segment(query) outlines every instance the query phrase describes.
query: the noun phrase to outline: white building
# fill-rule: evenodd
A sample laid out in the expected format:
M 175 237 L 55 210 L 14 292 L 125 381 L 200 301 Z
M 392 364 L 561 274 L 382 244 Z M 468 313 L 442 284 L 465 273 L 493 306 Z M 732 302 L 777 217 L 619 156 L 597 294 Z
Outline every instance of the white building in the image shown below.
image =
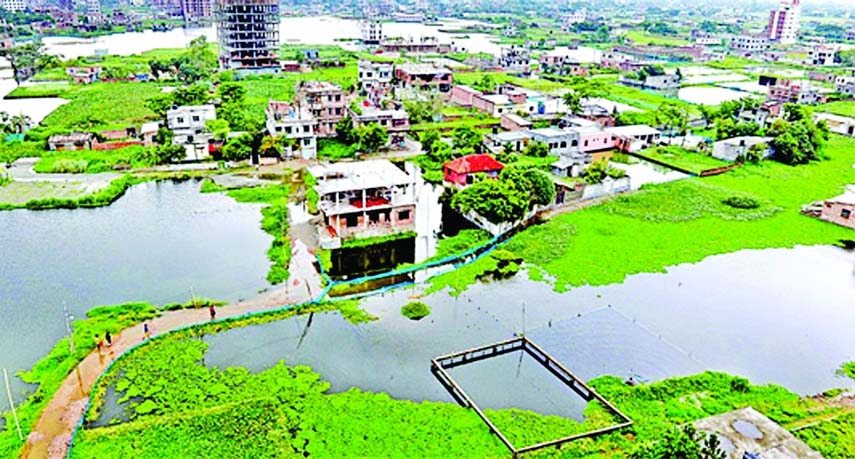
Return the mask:
M 206 121 L 216 119 L 216 108 L 212 105 L 200 105 L 196 106 L 183 106 L 167 110 L 167 127 L 173 131 L 172 145 L 185 145 L 187 152 L 187 160 L 193 160 L 203 159 L 208 156 L 207 145 L 212 135 L 206 131 Z
M 323 224 L 318 229 L 319 241 L 322 248 L 335 248 L 340 246 L 342 239 L 371 237 L 413 231 L 415 227 L 415 183 L 414 178 L 387 160 L 368 161 L 328 164 L 309 167 L 308 170 L 318 183 L 314 188 L 319 197 L 318 207 L 323 219 Z
M 562 20 L 562 29 L 566 31 L 571 29 L 574 24 L 586 22 L 588 19 L 588 15 L 587 10 L 583 8 L 583 9 L 576 10 L 564 16 Z
M 615 146 L 622 151 L 631 152 L 635 152 L 656 144 L 661 140 L 661 132 L 647 125 L 632 125 L 630 126 L 606 127 L 604 131 L 612 134 L 615 139 Z
M 25 0 L 3 0 L 0 3 L 0 7 L 8 11 L 12 12 L 23 11 L 27 6 Z
M 362 38 L 362 44 L 367 47 L 375 47 L 380 45 L 384 38 L 382 21 L 374 19 L 366 19 L 360 23 L 360 26 Z
M 732 162 L 746 155 L 749 149 L 756 145 L 766 143 L 767 147 L 763 155 L 764 158 L 771 155 L 771 151 L 768 147 L 768 143 L 771 141 L 772 137 L 766 137 L 746 136 L 744 137 L 737 137 L 718 141 L 713 144 L 712 156 L 719 159 Z
M 777 9 L 771 11 L 769 22 L 767 28 L 768 37 L 771 41 L 775 41 L 784 44 L 795 44 L 798 39 L 798 35 L 800 26 L 801 12 L 800 0 L 781 0 L 781 6 Z
M 734 36 L 730 42 L 730 49 L 737 51 L 754 53 L 759 52 L 763 52 L 769 48 L 769 40 L 765 37 L 746 35 L 742 35 L 738 36 Z
M 291 152 L 298 151 L 303 159 L 313 159 L 317 157 L 317 135 L 318 121 L 308 110 L 301 110 L 287 102 L 275 101 L 270 101 L 267 110 L 267 131 L 272 136 L 283 136 L 294 141 Z
M 809 49 L 807 58 L 804 60 L 805 65 L 812 66 L 830 66 L 835 65 L 835 57 L 837 53 L 837 49 L 835 47 L 826 45 L 818 45 Z
M 827 113 L 816 113 L 812 116 L 816 122 L 822 121 L 826 122 L 831 132 L 850 137 L 855 137 L 855 119 Z

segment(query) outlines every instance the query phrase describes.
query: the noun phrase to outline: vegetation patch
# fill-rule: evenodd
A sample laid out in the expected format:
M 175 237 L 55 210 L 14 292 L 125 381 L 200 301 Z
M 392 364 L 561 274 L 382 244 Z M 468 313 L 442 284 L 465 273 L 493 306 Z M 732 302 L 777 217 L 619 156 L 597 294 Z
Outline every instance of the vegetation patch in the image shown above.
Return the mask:
M 682 170 L 695 174 L 699 174 L 706 170 L 721 168 L 731 164 L 711 156 L 687 150 L 678 146 L 666 146 L 664 147 L 657 147 L 641 151 L 636 155 L 643 158 L 653 160 L 660 163 L 669 165 Z
M 417 321 L 423 318 L 428 316 L 431 312 L 429 307 L 425 303 L 421 302 L 411 302 L 401 307 L 401 314 L 406 317 L 412 320 Z
M 96 348 L 95 336 L 102 336 L 108 331 L 115 334 L 125 328 L 161 315 L 158 309 L 147 303 L 129 303 L 115 306 L 99 306 L 88 311 L 86 319 L 73 321 L 73 330 L 76 353 L 71 354 L 67 338 L 61 339 L 46 356 L 37 362 L 31 370 L 17 374 L 24 382 L 37 385 L 36 389 L 24 402 L 17 406 L 17 412 L 25 438 L 32 430 L 45 407 L 66 377 L 86 355 Z M 17 457 L 24 445 L 18 439 L 16 429 L 11 413 L 7 412 L 3 414 L 6 419 L 5 428 L 0 434 L 0 457 Z
M 119 169 L 150 167 L 154 165 L 146 153 L 148 149 L 142 146 L 132 146 L 109 151 L 94 151 L 90 150 L 45 152 L 41 155 L 41 159 L 34 165 L 34 170 L 39 173 L 96 173 L 109 172 Z
M 486 282 L 511 278 L 520 271 L 523 258 L 507 250 L 495 249 L 487 255 L 479 258 L 473 262 L 459 267 L 452 271 L 436 276 L 430 280 L 430 285 L 426 292 L 428 294 L 450 288 L 449 295 L 457 296 L 469 286 L 478 281 Z
M 145 181 L 128 175 L 125 175 L 111 182 L 110 185 L 94 193 L 78 197 L 61 198 L 53 197 L 35 199 L 22 203 L 0 202 L 0 210 L 10 210 L 20 208 L 25 208 L 31 210 L 41 210 L 61 208 L 66 209 L 99 207 L 109 205 L 124 194 L 130 186 Z
M 852 457 L 855 452 L 855 413 L 850 412 L 831 419 L 813 424 L 806 428 L 798 430 L 794 434 L 827 459 L 847 459 Z
M 346 249 L 357 247 L 366 247 L 373 245 L 382 244 L 386 242 L 396 241 L 402 239 L 411 239 L 417 236 L 415 231 L 405 231 L 401 233 L 389 234 L 382 236 L 378 236 L 346 239 L 341 242 L 341 248 Z
M 681 180 L 643 189 L 636 194 L 620 196 L 605 205 L 603 210 L 619 215 L 656 222 L 666 221 L 677 222 L 692 220 L 704 217 L 713 217 L 728 220 L 750 221 L 770 216 L 781 210 L 770 202 L 746 193 L 735 193 L 730 190 L 712 185 L 700 180 Z

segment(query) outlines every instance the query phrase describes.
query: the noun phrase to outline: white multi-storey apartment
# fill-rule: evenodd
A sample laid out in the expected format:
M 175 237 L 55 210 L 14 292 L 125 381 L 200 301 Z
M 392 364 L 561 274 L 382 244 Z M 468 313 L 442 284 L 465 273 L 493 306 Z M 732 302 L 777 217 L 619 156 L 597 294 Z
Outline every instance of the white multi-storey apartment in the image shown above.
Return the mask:
M 312 159 L 317 157 L 317 138 L 318 120 L 307 110 L 302 110 L 288 102 L 276 101 L 270 101 L 267 110 L 267 125 L 268 133 L 273 136 L 281 136 L 295 141 L 292 151 L 299 150 L 302 159 Z
M 769 39 L 784 44 L 796 44 L 800 27 L 801 11 L 800 0 L 781 0 L 781 6 L 777 9 L 771 11 L 767 31 Z
M 0 7 L 8 11 L 14 12 L 15 11 L 21 11 L 26 8 L 26 4 L 25 0 L 2 0 L 0 3 Z

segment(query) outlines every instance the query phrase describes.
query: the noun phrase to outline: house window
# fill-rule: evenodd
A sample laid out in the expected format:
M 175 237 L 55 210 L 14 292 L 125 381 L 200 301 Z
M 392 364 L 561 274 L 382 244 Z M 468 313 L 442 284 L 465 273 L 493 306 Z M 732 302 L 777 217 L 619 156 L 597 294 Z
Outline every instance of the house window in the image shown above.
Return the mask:
M 411 217 L 411 211 L 409 210 L 403 210 L 405 211 L 400 211 L 398 214 L 398 220 L 409 220 Z
M 349 215 L 345 217 L 345 225 L 350 228 L 355 227 L 358 225 L 358 215 Z
M 311 144 L 311 138 L 304 138 L 303 141 L 303 145 L 308 146 Z
M 586 147 L 588 146 L 589 142 L 588 140 L 585 140 L 584 145 Z
M 286 134 L 291 134 L 291 128 L 292 127 L 288 126 L 284 128 L 286 129 L 285 130 Z
M 308 133 L 310 129 L 309 126 L 303 126 L 303 131 L 304 133 Z
M 562 141 L 561 143 L 560 141 L 560 148 L 562 148 L 562 149 L 567 147 L 567 143 L 566 141 Z
M 192 121 L 195 122 L 199 122 L 201 117 L 193 115 L 195 116 L 192 116 Z
M 182 117 L 177 117 L 177 120 L 176 118 L 177 123 L 182 124 L 184 123 L 184 118 Z
M 843 218 L 847 219 L 849 218 L 851 214 L 851 210 L 847 209 L 842 209 L 841 212 L 840 216 Z

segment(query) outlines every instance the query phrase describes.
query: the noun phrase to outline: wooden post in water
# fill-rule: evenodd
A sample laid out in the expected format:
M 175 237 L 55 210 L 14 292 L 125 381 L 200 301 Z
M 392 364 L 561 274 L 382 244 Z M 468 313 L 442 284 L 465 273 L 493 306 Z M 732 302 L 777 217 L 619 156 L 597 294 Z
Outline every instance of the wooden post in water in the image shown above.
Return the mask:
M 9 382 L 7 370 L 4 366 L 3 371 L 4 379 L 6 387 L 7 394 L 14 420 L 17 428 L 17 432 L 20 440 L 23 441 L 24 439 L 15 407 L 14 402 L 12 398 Z

